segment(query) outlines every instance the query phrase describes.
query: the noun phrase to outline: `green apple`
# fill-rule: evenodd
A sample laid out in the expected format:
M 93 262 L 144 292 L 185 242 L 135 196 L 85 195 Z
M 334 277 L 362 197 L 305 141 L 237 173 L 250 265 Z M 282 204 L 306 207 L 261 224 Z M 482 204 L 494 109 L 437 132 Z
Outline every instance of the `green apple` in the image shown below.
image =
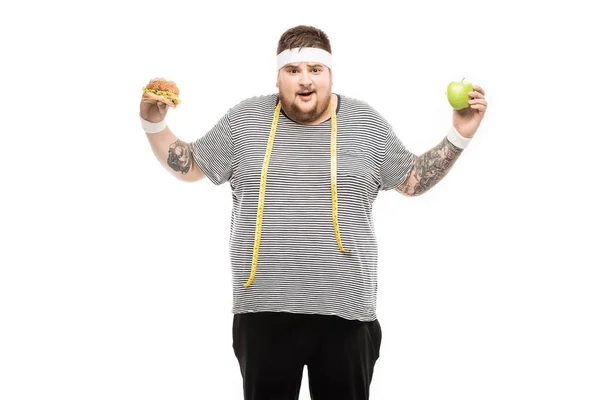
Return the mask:
M 447 97 L 450 104 L 454 109 L 458 110 L 463 109 L 469 107 L 469 103 L 468 103 L 471 99 L 468 93 L 473 91 L 473 87 L 472 83 L 468 82 L 464 82 L 465 77 L 459 82 L 452 82 L 448 85 L 447 90 Z

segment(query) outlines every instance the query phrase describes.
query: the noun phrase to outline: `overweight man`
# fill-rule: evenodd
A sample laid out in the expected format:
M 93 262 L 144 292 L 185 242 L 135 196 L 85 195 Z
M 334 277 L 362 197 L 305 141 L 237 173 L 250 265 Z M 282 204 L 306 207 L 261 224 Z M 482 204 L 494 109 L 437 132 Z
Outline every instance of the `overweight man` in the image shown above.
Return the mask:
M 418 196 L 435 186 L 448 172 L 475 135 L 487 109 L 483 88 L 475 85 L 466 109 L 454 110 L 450 128 L 438 145 L 420 156 L 406 149 L 386 119 L 365 102 L 332 91 L 333 59 L 329 39 L 323 31 L 309 26 L 297 26 L 284 32 L 278 42 L 276 62 L 277 93 L 249 98 L 231 107 L 208 132 L 189 144 L 178 139 L 166 124 L 167 106 L 162 102 L 140 103 L 141 122 L 153 151 L 161 164 L 178 179 L 191 182 L 207 177 L 215 186 L 229 182 L 232 196 L 230 243 L 233 301 L 232 345 L 243 379 L 243 393 L 246 400 L 298 400 L 304 365 L 307 369 L 310 394 L 313 400 L 366 400 L 381 345 L 382 332 L 376 311 L 378 251 L 371 208 L 379 192 L 392 189 L 407 196 Z

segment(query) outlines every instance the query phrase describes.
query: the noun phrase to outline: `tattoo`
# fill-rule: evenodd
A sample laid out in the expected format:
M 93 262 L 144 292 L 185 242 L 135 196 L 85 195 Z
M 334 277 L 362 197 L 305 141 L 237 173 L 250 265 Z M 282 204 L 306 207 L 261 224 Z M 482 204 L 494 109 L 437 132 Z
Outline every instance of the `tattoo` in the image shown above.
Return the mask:
M 178 140 L 169 146 L 168 157 L 167 164 L 174 170 L 180 172 L 184 175 L 189 172 L 192 165 L 192 157 L 190 145 L 180 140 Z
M 450 143 L 446 137 L 440 144 L 417 158 L 410 175 L 403 184 L 397 187 L 396 190 L 410 196 L 416 196 L 425 192 L 437 184 L 449 171 L 463 150 Z

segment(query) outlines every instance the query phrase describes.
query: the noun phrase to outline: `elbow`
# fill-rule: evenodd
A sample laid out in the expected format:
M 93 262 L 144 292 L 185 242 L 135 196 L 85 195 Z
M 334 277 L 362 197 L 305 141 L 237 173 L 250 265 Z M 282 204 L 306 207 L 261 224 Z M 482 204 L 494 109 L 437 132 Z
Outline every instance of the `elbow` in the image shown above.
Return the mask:
M 200 180 L 201 178 L 198 174 L 194 174 L 190 172 L 191 173 L 183 174 L 182 173 L 176 174 L 176 176 L 179 181 L 190 183 L 196 182 Z
M 177 177 L 179 181 L 188 183 L 192 183 L 197 181 L 197 180 L 189 178 L 183 175 L 178 175 Z
M 396 191 L 403 195 L 407 197 L 417 197 L 423 194 L 425 192 L 418 192 L 413 190 L 409 191 L 407 190 L 403 190 L 399 188 L 395 188 Z
M 396 187 L 395 190 L 400 193 L 408 197 L 416 197 L 420 196 L 429 190 L 430 188 L 424 186 L 417 183 L 411 183 L 407 180 L 408 181 Z
M 205 177 L 205 175 L 203 171 L 197 166 L 195 162 L 193 162 L 189 171 L 185 173 L 181 173 L 177 175 L 178 179 L 185 182 L 196 182 L 200 180 Z
M 422 190 L 424 191 L 417 191 L 411 194 L 410 197 L 418 197 L 422 195 L 428 191 L 426 190 Z

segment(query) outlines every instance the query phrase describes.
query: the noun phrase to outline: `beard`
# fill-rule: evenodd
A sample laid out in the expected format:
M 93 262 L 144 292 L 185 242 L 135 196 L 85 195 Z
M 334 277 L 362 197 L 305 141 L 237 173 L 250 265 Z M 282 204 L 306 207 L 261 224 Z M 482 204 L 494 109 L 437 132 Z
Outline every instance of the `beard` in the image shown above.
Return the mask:
M 328 110 L 329 103 L 331 100 L 331 93 L 329 94 L 329 98 L 324 102 L 319 101 L 318 97 L 313 107 L 308 111 L 304 111 L 299 108 L 295 102 L 296 96 L 290 100 L 286 99 L 280 92 L 279 98 L 281 99 L 282 107 L 289 118 L 299 123 L 308 124 L 317 120 Z M 314 96 L 316 96 L 315 92 Z

